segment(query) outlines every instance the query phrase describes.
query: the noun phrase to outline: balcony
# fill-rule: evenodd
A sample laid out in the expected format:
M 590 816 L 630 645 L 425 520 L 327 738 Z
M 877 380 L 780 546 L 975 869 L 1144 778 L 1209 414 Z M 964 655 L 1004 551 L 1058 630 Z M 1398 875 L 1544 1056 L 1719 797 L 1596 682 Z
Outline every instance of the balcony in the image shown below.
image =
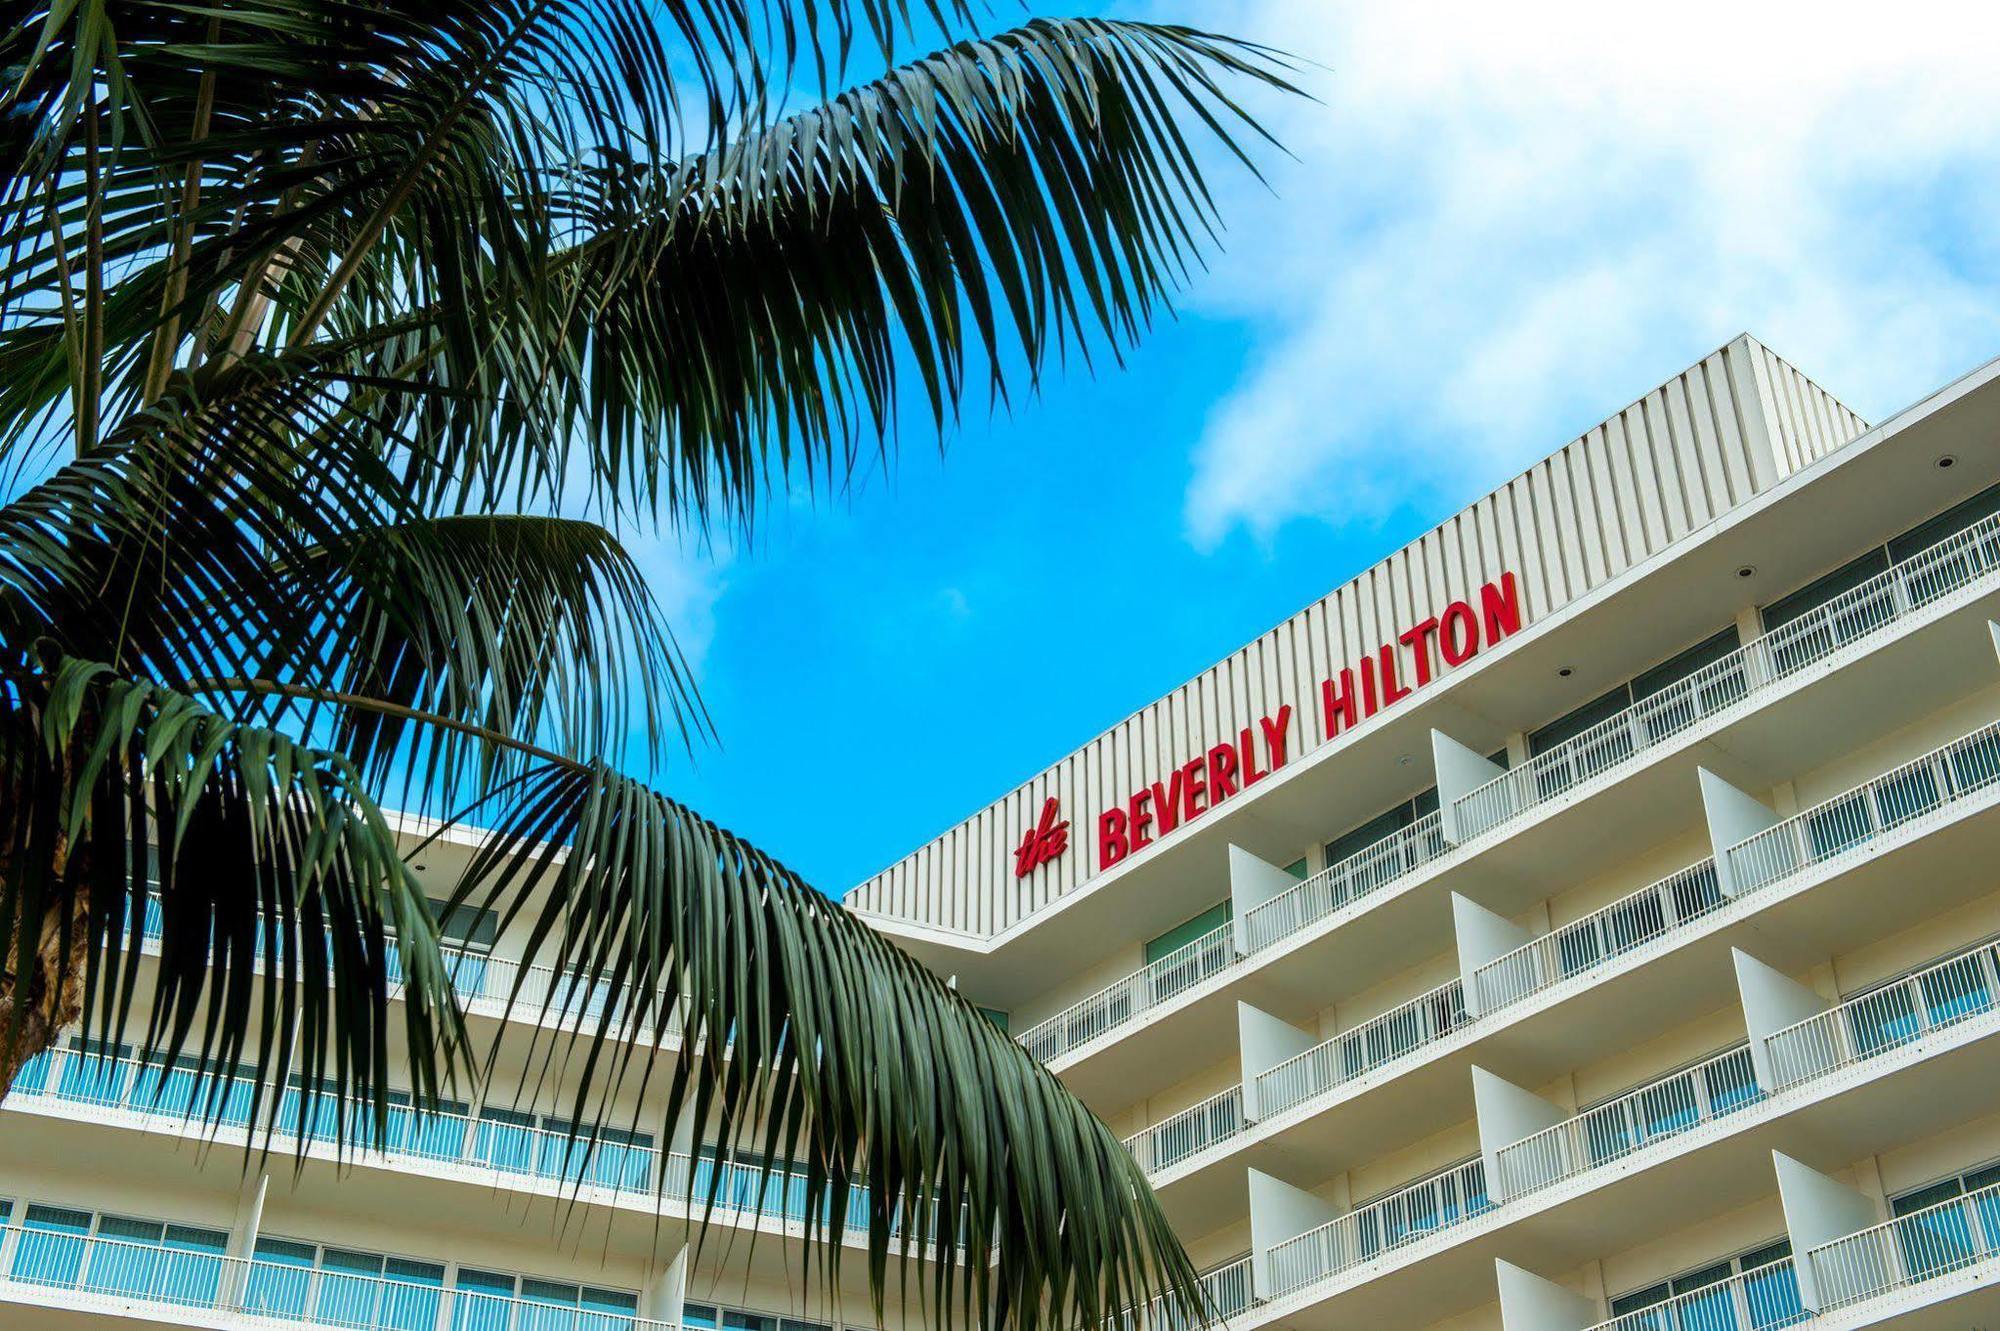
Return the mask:
M 1483 1160 L 1474 1159 L 1375 1201 L 1271 1248 L 1266 1255 L 1274 1299 L 1363 1265 L 1383 1255 L 1490 1211 Z
M 439 950 L 456 994 L 468 1015 L 500 1019 L 512 1011 L 511 1019 L 564 1029 L 583 1029 L 599 1021 L 611 1007 L 618 986 L 584 981 L 576 972 L 537 964 L 524 967 L 518 960 L 475 948 L 444 946 Z M 158 952 L 163 932 L 162 908 L 157 893 L 148 891 L 142 917 L 142 941 L 147 952 Z M 399 950 L 392 939 L 385 957 L 393 994 L 400 994 L 401 972 Z M 626 1032 L 626 1022 L 613 1023 L 614 1034 L 640 1034 L 650 1038 L 652 1032 Z M 677 1013 L 667 1023 L 666 1034 L 677 1034 L 680 1025 Z M 260 933 L 255 954 L 261 966 L 264 943 Z
M 1794 1260 L 1786 1258 L 1677 1295 L 1663 1302 L 1629 1312 L 1594 1325 L 1587 1331 L 1764 1331 L 1797 1325 L 1813 1318 L 1801 1303 Z
M 275 1141 L 305 1147 L 318 1158 L 351 1160 L 438 1180 L 537 1192 L 656 1215 L 660 1198 L 679 1205 L 690 1219 L 712 1203 L 715 1217 L 729 1224 L 802 1226 L 810 1211 L 804 1178 L 782 1169 L 767 1173 L 758 1165 L 660 1149 L 649 1141 L 608 1132 L 595 1141 L 536 1124 L 531 1116 L 512 1113 L 464 1114 L 391 1106 L 382 1145 L 362 1148 L 368 1128 L 330 1099 L 318 1099 L 308 1113 L 296 1088 L 285 1089 L 276 1107 Z M 248 1078 L 228 1080 L 210 1101 L 190 1070 L 69 1051 L 56 1057 L 43 1053 L 25 1065 L 8 1099 L 8 1109 L 74 1117 L 179 1134 L 206 1143 L 214 1134 L 203 1112 L 215 1105 L 216 1124 L 246 1143 L 258 1138 L 251 1120 L 254 1085 Z M 850 1193 L 842 1226 L 851 1237 L 865 1238 L 870 1218 L 868 1190 L 858 1187 Z
M 1585 879 L 1700 815 L 1694 769 L 1703 764 L 1749 785 L 1773 784 L 1992 683 L 1993 662 L 1982 618 L 2000 611 L 2000 518 L 1987 518 L 1792 623 L 1773 630 L 1677 684 L 1526 764 L 1450 799 L 1450 818 L 1435 813 L 1266 900 L 1238 908 L 1234 955 L 1221 929 L 1204 939 L 1202 960 L 1157 986 L 1142 972 L 1028 1033 L 1038 1054 L 1046 1049 L 1070 1087 L 1098 1109 L 1111 1112 L 1199 1073 L 1199 1054 L 1229 1034 L 1235 997 L 1301 1012 L 1382 981 L 1410 962 L 1407 939 L 1436 936 L 1447 924 L 1445 894 L 1419 890 L 1450 871 L 1455 884 L 1476 884 L 1503 914 L 1528 908 L 1547 882 Z M 1340 992 L 1328 992 L 1326 975 L 1341 976 Z
M 1499 1197 L 1506 1202 L 1614 1162 L 1649 1146 L 1719 1120 L 1763 1100 L 1764 1093 L 1757 1084 L 1750 1051 L 1747 1043 L 1650 1083 L 1501 1149 L 1497 1154 Z
M 2000 514 L 1987 518 L 1910 557 L 1802 617 L 1765 634 L 1662 691 L 1454 800 L 1457 840 L 1462 844 L 1487 834 L 1592 780 L 1639 761 L 1649 750 L 1708 720 L 1753 700 L 1842 649 L 1884 634 L 1937 602 L 2000 571 Z
M 370 1331 L 570 1331 L 679 1331 L 675 1325 L 625 1312 L 599 1311 L 417 1282 L 304 1268 L 222 1254 L 8 1226 L 0 1228 L 0 1301 L 131 1316 L 144 1309 L 160 1321 L 235 1328 L 291 1325 L 366 1329 Z
M 1128 1143 L 1153 1175 L 1170 1214 L 1186 1222 L 1242 1203 L 1222 1163 L 1234 1154 L 1250 1166 L 1329 1173 L 1353 1166 L 1352 1141 L 1413 1139 L 1451 1127 L 1474 1059 L 1538 1080 L 1657 1033 L 1662 1010 L 1731 983 L 1730 947 L 1751 946 L 1778 963 L 1803 964 L 1908 926 L 1909 920 L 1948 909 L 1983 889 L 1959 867 L 2000 853 L 2000 825 L 1983 815 L 2000 802 L 2000 724 L 1995 722 L 1750 837 L 1594 912 L 1473 968 L 1463 977 L 1253 1077 L 1252 1095 L 1225 1093 L 1134 1136 Z M 1739 866 L 1733 894 L 1725 891 L 1718 862 Z M 1460 1017 L 1476 998 L 1480 1015 Z
M 1254 1081 L 1259 1118 L 1273 1116 L 1413 1054 L 1462 1029 L 1471 1021 L 1466 1009 L 1462 981 L 1453 979 L 1258 1075 Z
M 1136 1019 L 1139 1015 L 1182 994 L 1240 960 L 1233 943 L 1234 924 L 1225 924 L 1018 1035 L 1018 1040 L 1033 1057 L 1049 1064 Z
M 1794 1028 L 1751 1036 L 1751 1042 L 1640 1086 L 1610 1101 L 1500 1144 L 1486 1153 L 1494 1194 L 1485 1209 L 1465 1208 L 1362 1263 L 1317 1256 L 1331 1246 L 1316 1238 L 1267 1246 L 1273 1281 L 1242 1325 L 1276 1324 L 1311 1329 L 1358 1325 L 1392 1315 L 1401 1325 L 1454 1315 L 1489 1299 L 1492 1258 L 1532 1259 L 1545 1270 L 1569 1269 L 1607 1250 L 1633 1247 L 1767 1195 L 1770 1153 L 1802 1141 L 1834 1159 L 1860 1158 L 1936 1134 L 1977 1116 L 2000 1092 L 2000 1061 L 1991 1053 L 2000 1029 L 2000 972 L 1991 942 L 1976 945 L 1876 994 L 1895 991 L 1908 999 L 1877 1003 L 1871 993 L 1832 1008 L 1816 1020 L 1825 1029 L 1860 1030 L 1853 1047 L 1871 1052 L 1845 1061 L 1831 1060 L 1779 1087 L 1763 1081 L 1750 1054 L 1760 1040 L 1770 1047 Z M 1841 1258 L 1840 1288 L 1865 1299 L 1930 1272 L 1987 1259 L 1986 1237 L 2000 1238 L 2000 1208 L 1974 1193 L 1964 1252 L 1937 1239 L 1937 1259 Z M 1904 1241 L 1880 1235 L 1843 1240 L 1851 1249 Z M 1618 1328 L 1680 1328 L 1675 1322 L 1613 1320 Z M 1481 1101 L 1481 1139 L 1490 1133 Z M 1335 1232 L 1347 1216 L 1314 1233 Z
M 1910 1213 L 1812 1249 L 1805 1256 L 1821 1312 L 1831 1312 L 1928 1283 L 1975 1271 L 1989 1281 L 1996 1274 L 1995 1259 L 2000 1257 L 2000 1183 Z

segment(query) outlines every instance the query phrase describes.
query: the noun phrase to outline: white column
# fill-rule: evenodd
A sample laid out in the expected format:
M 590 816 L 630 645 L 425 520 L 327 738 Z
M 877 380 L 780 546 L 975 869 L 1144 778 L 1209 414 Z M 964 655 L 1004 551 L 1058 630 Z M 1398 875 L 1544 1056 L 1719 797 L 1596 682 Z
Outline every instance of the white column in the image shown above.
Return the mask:
M 1271 1248 L 1337 1218 L 1342 1212 L 1335 1204 L 1256 1169 L 1247 1168 L 1252 1255 L 1252 1292 L 1259 1298 L 1270 1298 L 1274 1287 L 1269 1262 Z
M 1476 979 L 1479 969 L 1531 942 L 1535 936 L 1532 931 L 1453 891 L 1451 899 L 1455 938 L 1466 1009 L 1470 1016 L 1480 1016 L 1485 1009 L 1484 995 Z
M 1732 897 L 1738 894 L 1726 853 L 1729 848 L 1782 821 L 1771 808 L 1704 767 L 1697 770 L 1720 889 L 1723 895 Z
M 1253 908 L 1283 893 L 1299 881 L 1286 871 L 1231 843 L 1227 850 L 1235 952 L 1245 956 L 1251 951 L 1248 918 Z
M 1772 1151 L 1784 1216 L 1793 1252 L 1803 1306 L 1814 1311 L 1839 1302 L 1851 1293 L 1878 1286 L 1884 1273 L 1869 1269 L 1868 1253 L 1856 1252 L 1824 1269 L 1816 1269 L 1809 1256 L 1812 1249 L 1876 1225 L 1880 1219 L 1874 1202 L 1869 1197 L 1782 1153 Z
M 1751 1057 L 1759 1085 L 1767 1092 L 1778 1088 L 1779 1079 L 1767 1044 L 1771 1035 L 1828 1009 L 1831 1005 L 1817 993 L 1739 949 L 1731 949 L 1744 1014 Z M 1796 1080 L 1799 1073 L 1810 1070 L 1788 1065 L 1788 1080 Z
M 235 1214 L 232 1220 L 225 1254 L 244 1263 L 253 1260 L 269 1183 L 269 1175 L 259 1170 L 254 1176 L 246 1176 L 239 1190 Z M 227 1282 L 220 1292 L 220 1303 L 232 1305 L 240 1301 L 247 1290 Z M 238 1279 L 247 1268 L 231 1263 L 231 1281 Z
M 1264 1073 L 1315 1046 L 1319 1042 L 1314 1035 L 1240 1000 L 1237 1005 L 1241 1061 L 1244 1114 L 1248 1120 L 1257 1121 L 1263 1117 L 1257 1091 L 1257 1080 Z
M 1521 1184 L 1546 1181 L 1541 1178 L 1511 1180 L 1517 1187 L 1504 1187 L 1498 1157 L 1501 1150 L 1571 1118 L 1571 1112 L 1476 1065 L 1471 1068 L 1477 1129 L 1489 1197 L 1496 1203 L 1509 1199 Z M 1559 1159 L 1535 1162 L 1549 1166 L 1544 1172 L 1554 1178 Z
M 666 1267 L 656 1272 L 648 1283 L 641 1297 L 639 1312 L 642 1317 L 676 1326 L 683 1325 L 683 1309 L 686 1297 L 687 1267 L 690 1249 L 684 1244 Z
M 1601 1321 L 1596 1301 L 1504 1260 L 1496 1259 L 1495 1264 L 1503 1331 L 1583 1331 Z
M 1441 831 L 1446 841 L 1455 845 L 1464 839 L 1459 832 L 1456 805 L 1465 795 L 1505 773 L 1503 768 L 1480 754 L 1439 731 L 1432 729 L 1431 736 L 1441 818 Z

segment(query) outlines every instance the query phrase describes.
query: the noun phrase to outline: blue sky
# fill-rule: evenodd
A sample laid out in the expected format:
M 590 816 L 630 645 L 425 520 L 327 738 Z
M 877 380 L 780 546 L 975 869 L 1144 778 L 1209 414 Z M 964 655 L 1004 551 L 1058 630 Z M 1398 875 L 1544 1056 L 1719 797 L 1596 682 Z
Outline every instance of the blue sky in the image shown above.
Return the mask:
M 705 551 L 652 543 L 645 560 L 693 658 L 722 746 L 663 766 L 658 784 L 777 854 L 826 891 L 840 893 L 1746 328 L 1874 421 L 2000 350 L 2000 105 L 1984 54 L 2000 48 L 2000 20 L 1962 6 L 1676 5 L 1672 21 L 1642 22 L 1613 5 L 1349 5 L 1328 0 L 1156 0 L 1110 11 L 1171 18 L 1263 40 L 1319 62 L 1305 77 L 1318 99 L 1266 108 L 1294 157 L 1271 161 L 1271 189 L 1223 172 L 1229 247 L 1127 366 L 1064 374 L 1003 420 L 976 415 L 939 451 L 926 431 L 906 434 L 895 467 L 863 477 L 845 501 L 795 504 L 760 527 L 755 545 Z M 1986 25 L 1943 43 L 1940 30 Z

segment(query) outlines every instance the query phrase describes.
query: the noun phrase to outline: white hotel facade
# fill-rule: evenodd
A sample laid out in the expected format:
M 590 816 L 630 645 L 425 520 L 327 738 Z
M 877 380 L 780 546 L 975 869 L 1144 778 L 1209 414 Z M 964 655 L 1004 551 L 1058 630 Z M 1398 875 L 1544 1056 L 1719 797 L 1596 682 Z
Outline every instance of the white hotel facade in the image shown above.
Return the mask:
M 1493 493 L 856 889 L 847 904 L 986 1008 L 1130 1143 L 1232 1328 L 1524 1331 L 2000 1328 L 2000 361 L 1872 428 L 1752 338 L 1738 338 Z M 718 1164 L 697 1141 L 606 1140 L 579 1164 L 542 1103 L 467 1104 L 455 1116 L 399 1120 L 388 1151 L 337 1162 L 328 1123 L 296 1123 L 306 1156 L 245 1167 L 240 1132 L 186 1124 L 172 1074 L 64 1051 L 35 1066 L 0 1110 L 0 1326 L 588 1330 L 681 1326 L 753 1331 L 872 1325 L 858 1261 L 834 1303 L 799 1280 L 796 1208 L 774 1183 L 760 1221 L 732 1211 L 697 1262 L 679 1244 L 676 1202 L 724 1169 L 724 1198 L 751 1203 L 753 1165 Z M 459 975 L 475 1023 L 518 1051 L 529 1016 L 503 1017 L 511 940 L 470 918 L 450 922 L 468 957 Z M 426 855 L 443 892 L 462 845 Z M 669 1226 L 656 1229 L 655 1185 L 665 1178 Z

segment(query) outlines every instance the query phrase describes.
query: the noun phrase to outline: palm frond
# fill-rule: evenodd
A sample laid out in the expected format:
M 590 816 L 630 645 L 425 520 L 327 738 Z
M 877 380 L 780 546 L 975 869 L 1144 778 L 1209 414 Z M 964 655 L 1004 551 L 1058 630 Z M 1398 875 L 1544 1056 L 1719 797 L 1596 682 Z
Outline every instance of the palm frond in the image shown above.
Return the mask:
M 0 762 L 11 798 L 0 828 L 0 951 L 17 975 L 32 974 L 26 959 L 53 936 L 57 956 L 74 954 L 72 931 L 84 929 L 81 1026 L 109 1050 L 126 1038 L 135 998 L 150 998 L 137 1044 L 145 1061 L 189 1066 L 197 1111 L 219 1121 L 228 1083 L 248 1068 L 257 1090 L 248 1117 L 268 1132 L 279 1126 L 280 1089 L 296 1078 L 309 1115 L 316 1095 L 367 1108 L 375 1130 L 387 1120 L 388 1088 L 407 1077 L 414 1102 L 427 1105 L 468 1069 L 466 1039 L 429 904 L 355 766 L 341 755 L 303 745 L 283 733 L 233 723 L 186 696 L 97 664 L 64 657 L 0 674 Z M 158 962 L 148 978 L 138 964 L 151 912 L 156 922 Z M 8 1049 L 22 1035 L 29 1004 L 18 1002 L 0 1039 Z M 389 994 L 401 988 L 401 1031 Z
M 879 1316 L 891 1261 L 908 1281 L 916 1258 L 929 1258 L 925 1299 L 937 1310 L 988 1326 L 1100 1328 L 1118 1311 L 1166 1290 L 1200 1307 L 1192 1269 L 1129 1152 L 1049 1072 L 929 971 L 750 844 L 643 785 L 595 763 L 542 765 L 480 816 L 491 824 L 452 901 L 498 910 L 531 956 L 566 976 L 544 1004 L 570 1010 L 583 993 L 613 993 L 594 1029 L 543 1044 L 543 1059 L 561 1059 L 578 1092 L 568 1114 L 576 1124 L 602 1125 L 622 1091 L 641 1078 L 664 1083 L 657 1127 L 694 1123 L 728 1152 L 794 1161 L 821 1276 L 835 1280 L 843 1257 L 831 1217 L 847 1217 L 857 1183 L 867 1188 L 868 1256 Z M 679 1026 L 671 1048 L 618 1035 Z

